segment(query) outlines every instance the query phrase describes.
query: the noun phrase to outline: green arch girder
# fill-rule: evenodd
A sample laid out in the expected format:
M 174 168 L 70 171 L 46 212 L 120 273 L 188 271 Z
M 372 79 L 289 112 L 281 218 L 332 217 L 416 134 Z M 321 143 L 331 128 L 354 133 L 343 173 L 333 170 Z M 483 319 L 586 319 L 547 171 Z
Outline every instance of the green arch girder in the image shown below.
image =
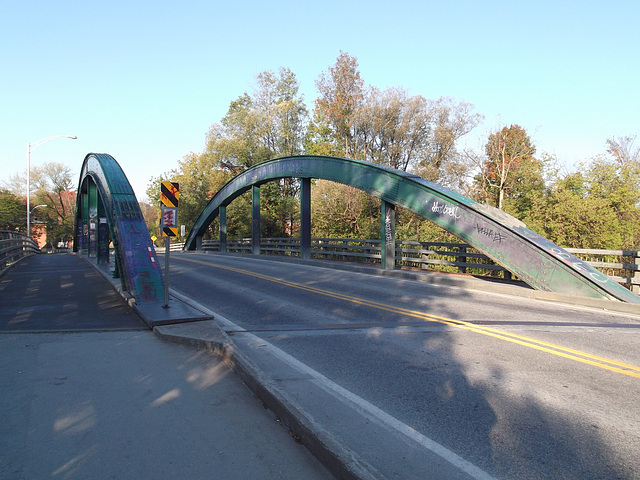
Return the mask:
M 460 194 L 411 174 L 368 162 L 345 158 L 322 156 L 293 156 L 280 158 L 260 163 L 239 174 L 222 187 L 205 207 L 191 230 L 185 245 L 185 250 L 195 250 L 197 241 L 217 216 L 221 206 L 226 206 L 253 186 L 282 178 L 315 178 L 328 180 L 356 187 L 387 202 L 404 207 L 439 226 L 480 251 L 536 289 L 564 294 L 603 299 L 613 299 L 640 304 L 640 298 L 570 253 L 529 229 L 520 221 L 502 211 L 476 202 Z
M 115 248 L 116 266 L 120 275 L 124 289 L 133 295 L 138 306 L 151 303 L 163 302 L 164 286 L 161 270 L 149 232 L 133 190 L 126 176 L 117 161 L 109 154 L 90 153 L 84 159 L 80 175 L 76 205 L 76 219 L 74 251 L 85 249 L 88 237 L 87 226 L 88 219 L 82 216 L 98 215 L 100 209 L 100 217 L 105 218 L 108 225 L 109 234 Z M 97 205 L 93 212 L 87 215 L 85 206 L 91 191 L 97 191 L 98 200 Z

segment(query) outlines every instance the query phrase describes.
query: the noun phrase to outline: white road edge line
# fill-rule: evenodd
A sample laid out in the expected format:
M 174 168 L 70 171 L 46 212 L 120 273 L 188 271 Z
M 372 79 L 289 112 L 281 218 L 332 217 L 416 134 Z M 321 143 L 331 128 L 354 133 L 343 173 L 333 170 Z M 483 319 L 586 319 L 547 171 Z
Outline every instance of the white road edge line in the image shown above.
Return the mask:
M 290 364 L 302 373 L 310 376 L 316 380 L 318 385 L 326 391 L 344 398 L 375 419 L 409 438 L 423 447 L 440 457 L 476 480 L 498 480 L 487 472 L 469 462 L 437 442 L 425 436 L 369 402 L 347 390 L 270 343 L 238 326 L 233 322 L 171 288 L 171 293 L 184 302 L 189 304 L 209 315 L 213 316 L 215 321 L 224 328 L 233 329 L 236 334 L 240 333 L 253 337 L 263 348 L 267 348 L 270 352 L 285 362 Z

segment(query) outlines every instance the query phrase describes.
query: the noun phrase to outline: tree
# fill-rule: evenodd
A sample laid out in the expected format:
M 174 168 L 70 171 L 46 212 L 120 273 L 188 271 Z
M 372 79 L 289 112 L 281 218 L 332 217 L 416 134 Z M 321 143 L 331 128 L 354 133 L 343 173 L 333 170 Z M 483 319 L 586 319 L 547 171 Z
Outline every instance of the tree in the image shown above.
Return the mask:
M 333 131 L 326 118 L 318 109 L 314 109 L 313 116 L 307 127 L 307 130 L 304 141 L 304 152 L 311 155 L 338 156 L 342 153 L 340 146 L 335 140 L 335 136 Z
M 76 196 L 73 179 L 73 173 L 69 167 L 60 163 L 50 162 L 38 167 L 33 168 L 31 174 L 31 188 L 35 191 L 32 205 L 47 205 L 37 210 L 37 218 L 43 221 L 46 225 L 47 238 L 52 245 L 56 245 L 58 241 L 67 242 L 73 241 L 74 231 Z
M 139 206 L 147 227 L 149 231 L 151 236 L 159 236 L 161 233 L 159 228 L 160 218 L 160 210 L 158 207 L 146 202 L 138 202 Z
M 252 102 L 257 122 L 257 132 L 263 143 L 276 157 L 292 155 L 301 153 L 306 121 L 308 115 L 303 96 L 299 94 L 299 85 L 294 73 L 289 68 L 281 68 L 278 77 L 271 71 L 262 72 L 257 78 L 257 87 L 252 98 Z
M 473 106 L 465 102 L 457 103 L 449 97 L 430 102 L 420 95 L 410 96 L 403 88 L 391 88 L 381 91 L 371 87 L 366 97 L 357 111 L 354 119 L 355 157 L 367 160 L 401 170 L 414 172 L 426 179 L 437 181 L 445 179 L 451 184 L 451 175 L 460 175 L 460 169 L 451 167 L 458 156 L 456 142 L 476 126 L 481 117 L 472 113 Z
M 163 177 L 181 183 L 180 222 L 191 227 L 209 200 L 229 179 L 256 164 L 277 157 L 302 153 L 307 113 L 297 80 L 292 71 L 282 67 L 276 75 L 272 70 L 259 73 L 252 95 L 246 92 L 230 103 L 228 111 L 221 122 L 212 124 L 207 135 L 205 149 L 201 154 L 190 153 L 181 160 L 177 169 L 164 174 Z M 297 193 L 297 183 L 289 178 L 274 185 L 269 185 L 262 189 L 263 200 L 261 205 L 265 214 L 265 230 L 267 234 L 281 234 L 289 229 L 296 211 L 294 205 L 288 198 Z M 250 217 L 250 203 L 238 199 L 227 213 L 229 224 L 237 217 Z M 149 187 L 148 192 L 149 198 L 158 198 L 159 192 L 155 187 Z M 239 209 L 248 209 L 240 213 Z
M 535 170 L 531 165 L 534 159 L 535 148 L 525 130 L 516 124 L 491 134 L 485 147 L 485 158 L 480 167 L 480 174 L 476 182 L 479 189 L 479 195 L 483 201 L 491 201 L 498 209 L 504 209 L 505 197 L 517 187 L 519 178 L 528 170 Z
M 621 239 L 618 248 L 627 248 L 638 246 L 640 235 L 637 226 L 640 220 L 640 163 L 626 161 L 621 164 L 618 159 L 610 161 L 598 156 L 592 162 L 586 174 L 589 196 L 594 198 L 601 199 L 615 216 L 617 223 L 615 228 Z M 603 210 L 599 209 L 598 213 L 603 214 Z
M 273 71 L 265 71 L 258 75 L 256 88 L 252 95 L 245 93 L 230 103 L 229 110 L 220 123 L 211 126 L 207 138 L 206 153 L 210 154 L 214 162 L 221 168 L 235 174 L 259 162 L 282 156 L 298 154 L 303 151 L 303 142 L 307 116 L 307 112 L 303 96 L 299 94 L 299 86 L 295 76 L 289 69 L 281 68 L 277 77 Z
M 0 192 L 0 230 L 24 231 L 26 223 L 26 201 L 22 196 L 18 196 L 8 190 L 3 188 Z
M 424 178 L 441 184 L 457 190 L 463 190 L 468 170 L 468 165 L 464 160 L 457 148 L 457 142 L 476 127 L 482 119 L 482 115 L 473 112 L 474 106 L 468 102 L 462 101 L 457 102 L 453 99 L 448 97 L 442 97 L 437 100 L 429 102 L 429 108 L 432 112 L 432 135 L 429 146 L 429 153 L 418 165 L 415 173 Z
M 617 221 L 615 213 L 605 199 L 596 197 L 589 194 L 589 183 L 586 177 L 580 172 L 574 172 L 556 180 L 549 188 L 545 194 L 536 198 L 525 220 L 530 228 L 540 233 L 557 244 L 572 248 L 620 248 L 621 239 L 617 226 Z
M 613 137 L 606 140 L 607 147 L 607 151 L 615 161 L 622 165 L 630 164 L 631 163 L 640 164 L 640 147 L 634 147 L 633 144 L 636 139 L 636 135 L 631 136 L 619 137 Z
M 360 75 L 357 59 L 341 51 L 334 65 L 329 67 L 328 71 L 321 73 L 315 84 L 320 96 L 315 100 L 315 108 L 318 116 L 331 127 L 333 136 L 338 146 L 338 154 L 343 155 L 349 159 L 352 155 L 352 140 L 355 133 L 351 130 L 354 125 L 355 115 L 364 97 L 364 82 Z
M 312 227 L 312 234 L 317 237 L 350 238 L 379 238 L 380 232 L 380 200 L 353 187 L 324 180 L 318 180 L 313 189 L 311 207 L 313 220 Z
M 382 92 L 375 88 L 371 88 L 366 99 L 359 107 L 354 118 L 354 141 L 353 150 L 354 156 L 397 169 L 405 171 L 410 167 L 423 160 L 428 153 L 431 130 L 431 113 L 428 108 L 427 101 L 421 96 L 409 97 L 404 89 L 396 88 L 391 88 Z

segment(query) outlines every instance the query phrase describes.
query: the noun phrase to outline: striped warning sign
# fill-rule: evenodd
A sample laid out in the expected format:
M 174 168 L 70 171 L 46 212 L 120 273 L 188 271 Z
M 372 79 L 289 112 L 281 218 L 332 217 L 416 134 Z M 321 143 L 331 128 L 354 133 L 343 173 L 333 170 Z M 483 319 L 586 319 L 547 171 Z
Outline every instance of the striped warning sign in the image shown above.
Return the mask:
M 161 202 L 163 206 L 168 207 L 178 207 L 179 197 L 179 184 L 176 182 L 163 181 L 161 185 Z
M 161 227 L 162 225 L 162 236 L 177 236 L 178 224 L 178 208 L 162 206 Z

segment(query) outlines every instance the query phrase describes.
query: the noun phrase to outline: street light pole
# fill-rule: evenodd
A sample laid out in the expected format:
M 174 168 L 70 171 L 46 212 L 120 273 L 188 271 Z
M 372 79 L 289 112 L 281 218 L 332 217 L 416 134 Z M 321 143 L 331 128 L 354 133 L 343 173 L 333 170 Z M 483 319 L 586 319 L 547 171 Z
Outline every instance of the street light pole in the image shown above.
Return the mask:
M 32 143 L 27 143 L 27 161 L 26 178 L 27 196 L 26 211 L 27 215 L 26 224 L 26 234 L 30 236 L 31 233 L 30 228 L 30 213 L 31 215 L 30 206 L 30 155 L 32 150 L 34 150 L 43 144 L 51 140 L 58 138 L 67 138 L 75 140 L 78 136 L 66 135 L 57 135 L 44 138 Z

